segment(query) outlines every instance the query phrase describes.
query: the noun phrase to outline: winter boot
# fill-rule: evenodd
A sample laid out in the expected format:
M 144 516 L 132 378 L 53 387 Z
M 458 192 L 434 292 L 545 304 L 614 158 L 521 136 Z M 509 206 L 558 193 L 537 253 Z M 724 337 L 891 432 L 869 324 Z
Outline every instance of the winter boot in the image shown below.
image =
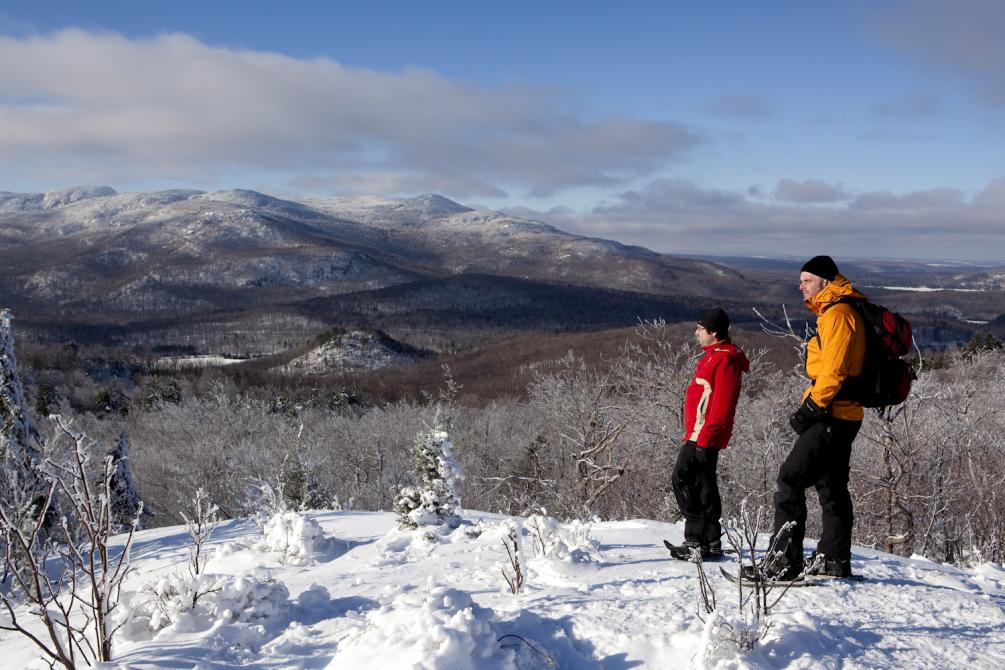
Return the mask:
M 692 561 L 693 551 L 697 549 L 702 560 L 716 560 L 722 556 L 721 546 L 716 550 L 712 550 L 708 545 L 695 541 L 687 541 L 682 545 L 673 545 L 666 541 L 665 545 L 673 557 L 679 560 Z
M 824 577 L 843 578 L 848 578 L 852 576 L 850 560 L 846 560 L 832 559 L 823 554 L 818 555 L 815 551 L 811 556 L 810 566 L 813 566 L 810 570 L 808 574 Z
M 804 565 L 789 565 L 783 562 L 777 562 L 767 565 L 762 565 L 759 572 L 755 572 L 754 566 L 743 566 L 741 572 L 742 578 L 749 581 L 757 581 L 760 579 L 771 582 L 788 581 L 793 581 L 799 578 L 804 569 Z

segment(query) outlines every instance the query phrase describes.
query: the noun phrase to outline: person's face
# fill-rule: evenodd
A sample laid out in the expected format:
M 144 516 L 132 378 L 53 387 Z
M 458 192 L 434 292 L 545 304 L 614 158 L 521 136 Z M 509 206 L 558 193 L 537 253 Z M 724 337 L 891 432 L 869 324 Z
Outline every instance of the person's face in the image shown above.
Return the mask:
M 709 331 L 699 323 L 695 330 L 695 335 L 697 343 L 701 346 L 709 346 L 717 342 L 716 334 Z
M 828 285 L 828 281 L 818 276 L 804 271 L 800 273 L 800 289 L 804 300 L 809 300 L 821 291 L 824 287 Z

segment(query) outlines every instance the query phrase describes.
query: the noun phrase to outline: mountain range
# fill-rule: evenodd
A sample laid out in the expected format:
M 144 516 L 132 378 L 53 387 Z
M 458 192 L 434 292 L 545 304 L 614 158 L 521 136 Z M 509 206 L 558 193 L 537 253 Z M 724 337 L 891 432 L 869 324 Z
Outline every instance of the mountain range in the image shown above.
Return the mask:
M 805 318 L 795 284 L 800 261 L 677 256 L 568 233 L 542 222 L 469 207 L 433 193 L 406 199 L 372 196 L 283 199 L 248 190 L 217 191 L 177 190 L 122 194 L 107 186 L 60 189 L 44 193 L 0 193 L 0 306 L 14 309 L 18 329 L 36 339 L 151 348 L 185 353 L 257 356 L 284 352 L 332 329 L 380 331 L 406 345 L 431 353 L 463 349 L 491 338 L 525 332 L 617 328 L 650 319 L 689 320 L 711 305 L 726 307 L 735 323 L 757 325 L 753 308 L 780 316 L 780 305 L 795 306 L 797 318 Z M 939 346 L 964 341 L 985 324 L 997 329 L 1005 311 L 1005 269 L 907 261 L 842 261 L 841 265 L 871 296 L 910 315 L 926 343 Z
M 0 298 L 24 320 L 41 328 L 76 328 L 75 336 L 122 331 L 178 329 L 180 316 L 190 324 L 214 322 L 229 330 L 256 331 L 265 320 L 295 322 L 292 331 L 300 335 L 330 326 L 353 326 L 363 322 L 386 329 L 389 316 L 418 307 L 421 322 L 444 310 L 449 318 L 527 321 L 530 314 L 542 317 L 548 328 L 621 325 L 644 316 L 634 305 L 647 308 L 646 317 L 689 315 L 721 295 L 732 295 L 744 279 L 740 273 L 713 262 L 675 257 L 611 241 L 569 234 L 544 223 L 466 207 L 434 193 L 408 199 L 376 197 L 281 199 L 248 190 L 210 192 L 175 190 L 150 193 L 118 193 L 110 187 L 79 187 L 42 193 L 0 193 Z M 258 341 L 250 348 L 261 354 L 270 348 Z M 353 323 L 329 313 L 353 314 Z M 273 339 L 293 336 L 281 327 Z M 614 319 L 597 311 L 613 307 Z M 527 327 L 536 328 L 540 319 L 533 315 Z M 126 343 L 129 337 L 119 334 L 116 343 Z M 166 338 L 184 344 L 186 337 Z M 566 314 L 566 304 L 579 316 Z

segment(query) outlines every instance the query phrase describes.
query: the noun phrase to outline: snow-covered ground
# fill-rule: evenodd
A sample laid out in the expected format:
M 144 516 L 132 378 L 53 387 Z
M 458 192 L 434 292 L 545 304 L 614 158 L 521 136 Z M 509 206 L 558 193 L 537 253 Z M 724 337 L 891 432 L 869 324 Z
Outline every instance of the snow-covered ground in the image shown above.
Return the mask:
M 598 522 L 585 527 L 560 526 L 548 556 L 535 557 L 532 535 L 522 537 L 529 575 L 522 595 L 511 595 L 500 571 L 506 563 L 503 541 L 508 518 L 469 511 L 461 528 L 431 541 L 419 534 L 397 531 L 393 514 L 376 512 L 316 512 L 299 522 L 273 524 L 265 539 L 251 521 L 235 520 L 219 526 L 211 543 L 216 554 L 207 567 L 203 584 L 213 588 L 195 612 L 151 606 L 151 592 L 160 592 L 168 605 L 188 562 L 188 536 L 182 527 L 139 532 L 133 550 L 135 571 L 127 583 L 126 600 L 134 618 L 120 631 L 113 668 L 284 668 L 345 669 L 446 668 L 458 670 L 556 668 L 882 668 L 1005 668 L 1005 569 L 992 563 L 965 570 L 855 547 L 852 566 L 868 580 L 791 590 L 775 609 L 767 637 L 756 650 L 741 656 L 728 642 L 716 642 L 697 615 L 695 566 L 671 559 L 661 540 L 681 541 L 681 527 L 649 521 Z M 0 642 L 4 668 L 45 667 L 28 640 L 4 630 Z M 736 591 L 713 568 L 709 571 L 722 619 L 735 617 Z M 734 560 L 722 564 L 735 570 Z
M 197 368 L 208 367 L 216 367 L 246 362 L 247 358 L 233 358 L 225 356 L 213 355 L 197 355 L 193 356 L 171 357 L 163 357 L 157 361 L 156 367 L 167 369 Z

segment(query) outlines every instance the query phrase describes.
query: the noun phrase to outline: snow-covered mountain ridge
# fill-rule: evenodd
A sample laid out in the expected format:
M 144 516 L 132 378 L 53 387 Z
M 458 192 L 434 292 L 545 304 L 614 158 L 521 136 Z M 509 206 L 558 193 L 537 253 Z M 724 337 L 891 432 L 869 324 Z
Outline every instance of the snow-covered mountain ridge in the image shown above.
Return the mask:
M 682 527 L 645 520 L 595 522 L 583 528 L 561 527 L 568 537 L 578 534 L 579 549 L 537 556 L 529 533 L 522 537 L 528 578 L 522 595 L 511 595 L 499 571 L 506 562 L 502 543 L 506 517 L 467 511 L 465 525 L 430 542 L 418 534 L 394 530 L 394 516 L 377 512 L 307 512 L 304 535 L 278 543 L 244 519 L 227 522 L 215 533 L 207 571 L 223 590 L 192 614 L 154 622 L 147 603 L 157 584 L 183 572 L 188 559 L 185 530 L 174 527 L 139 532 L 133 550 L 134 572 L 125 585 L 124 609 L 134 617 L 120 632 L 111 668 L 384 668 L 495 670 L 647 668 L 887 668 L 992 670 L 1005 664 L 1005 569 L 992 563 L 965 569 L 853 547 L 853 566 L 867 581 L 792 590 L 775 607 L 767 637 L 754 651 L 742 655 L 697 616 L 697 585 L 694 565 L 670 559 L 661 540 L 681 541 Z M 5 632 L 0 645 L 8 668 L 43 668 L 28 639 Z M 737 591 L 708 566 L 722 621 L 729 621 L 736 609 Z
M 288 299 L 349 293 L 460 273 L 480 273 L 656 294 L 666 292 L 704 295 L 739 275 L 707 262 L 675 258 L 609 241 L 568 234 L 543 223 L 470 208 L 433 194 L 407 199 L 372 197 L 286 200 L 247 190 L 212 192 L 178 190 L 149 193 L 118 193 L 108 187 L 80 187 L 39 194 L 0 194 L 0 282 L 14 299 L 88 308 L 109 307 L 127 312 L 174 311 L 188 304 L 197 311 L 203 301 L 218 309 Z

